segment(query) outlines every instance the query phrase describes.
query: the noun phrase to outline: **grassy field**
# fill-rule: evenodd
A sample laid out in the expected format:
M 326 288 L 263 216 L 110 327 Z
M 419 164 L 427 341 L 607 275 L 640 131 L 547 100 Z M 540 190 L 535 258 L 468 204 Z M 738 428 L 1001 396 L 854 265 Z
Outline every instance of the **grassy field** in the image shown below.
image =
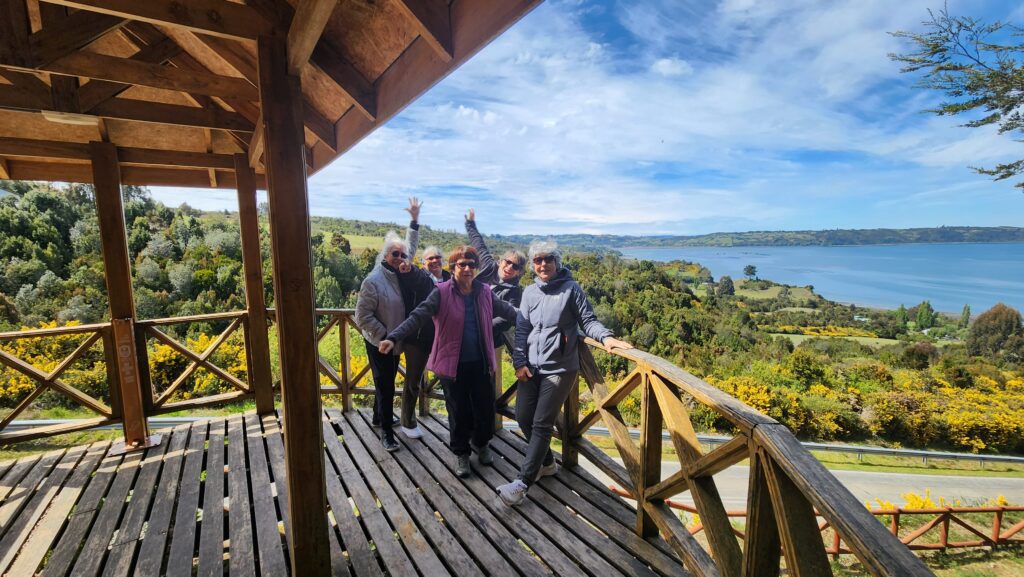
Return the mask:
M 772 333 L 773 336 L 781 336 L 787 338 L 796 346 L 800 345 L 804 341 L 813 338 L 843 338 L 853 340 L 865 345 L 877 348 L 891 344 L 897 344 L 899 341 L 895 339 L 891 339 L 872 337 L 818 337 L 807 335 L 788 334 Z
M 937 577 L 1018 577 L 1024 574 L 1024 548 L 1015 547 L 1002 550 L 992 551 L 985 549 L 970 549 L 952 550 L 948 552 L 917 552 Z M 843 556 L 839 562 L 833 562 L 833 570 L 836 577 L 859 577 L 871 575 L 850 556 Z
M 735 294 L 742 297 L 759 300 L 762 299 L 772 299 L 777 298 L 783 287 L 779 285 L 772 286 L 765 289 L 753 289 L 749 290 L 745 288 L 746 280 L 737 280 L 735 283 Z M 789 287 L 789 298 L 793 301 L 805 301 L 814 299 L 816 295 L 810 290 L 804 287 Z
M 351 248 L 351 253 L 356 256 L 367 250 L 380 251 L 383 240 L 383 237 L 345 234 L 345 238 L 349 241 Z

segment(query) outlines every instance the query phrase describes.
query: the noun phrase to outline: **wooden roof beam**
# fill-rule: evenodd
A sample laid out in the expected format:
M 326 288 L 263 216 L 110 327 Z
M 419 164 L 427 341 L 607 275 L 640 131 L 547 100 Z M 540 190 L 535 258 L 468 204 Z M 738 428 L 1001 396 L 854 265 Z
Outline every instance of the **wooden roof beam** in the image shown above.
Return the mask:
M 7 160 L 0 158 L 0 180 L 11 180 L 9 165 Z
M 131 87 L 131 85 L 116 82 L 99 80 L 93 80 L 82 87 L 79 94 L 82 110 L 88 111 L 98 104 L 121 93 Z M 129 59 L 151 64 L 160 64 L 172 58 L 181 52 L 181 48 L 171 40 L 165 38 L 164 40 L 144 46 Z
M 377 111 L 376 90 L 373 85 L 326 41 L 322 41 L 315 47 L 311 62 L 335 82 L 354 104 L 356 109 L 370 121 L 375 121 Z
M 31 64 L 27 67 L 36 68 L 44 66 L 60 58 L 76 52 L 107 33 L 124 25 L 126 20 L 114 16 L 80 11 L 71 14 L 57 22 L 45 26 L 30 36 Z
M 93 117 L 120 120 L 195 127 L 244 132 L 252 132 L 253 127 L 252 123 L 239 114 L 218 108 L 203 108 L 151 102 L 121 98 L 114 98 L 98 105 L 87 113 L 75 115 L 80 118 Z M 21 91 L 10 87 L 0 86 L 0 108 L 31 113 L 59 113 L 50 102 L 41 102 Z
M 79 78 L 72 76 L 50 75 L 50 93 L 54 108 L 59 111 L 71 113 L 76 113 L 80 112 Z M 45 3 L 38 6 L 43 29 L 58 26 L 68 17 L 67 7 L 59 6 Z
M 444 62 L 450 62 L 454 55 L 452 47 L 452 27 L 448 2 L 444 0 L 397 0 L 396 4 L 400 9 L 414 24 L 418 33 L 434 50 Z
M 173 0 L 45 0 L 45 1 L 86 11 L 96 12 L 158 25 L 183 28 L 204 34 L 243 40 L 254 40 L 264 34 L 273 34 L 275 26 L 263 17 L 260 11 L 242 4 L 220 0 L 191 0 L 184 2 Z
M 234 169 L 233 155 L 130 147 L 117 147 L 119 163 L 129 165 L 232 170 Z M 88 144 L 33 139 L 0 137 L 0 155 L 7 157 L 74 160 L 90 160 Z
M 25 0 L 0 0 L 0 62 L 6 62 L 16 66 L 31 67 L 31 54 L 25 49 L 29 42 L 31 31 L 29 14 Z
M 248 156 L 249 166 L 254 169 L 262 166 L 262 158 L 265 144 L 264 139 L 265 128 L 262 111 L 261 112 L 254 129 L 248 148 Z
M 308 61 L 325 28 L 329 18 L 338 4 L 338 0 L 300 0 L 290 25 L 287 40 L 288 73 L 298 76 Z

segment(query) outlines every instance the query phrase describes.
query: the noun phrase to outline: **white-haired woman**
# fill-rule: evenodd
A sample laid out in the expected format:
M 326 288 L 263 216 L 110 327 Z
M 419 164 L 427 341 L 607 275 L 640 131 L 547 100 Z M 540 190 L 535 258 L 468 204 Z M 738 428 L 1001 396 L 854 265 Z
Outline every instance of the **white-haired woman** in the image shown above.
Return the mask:
M 501 300 L 510 304 L 514 307 L 519 307 L 523 292 L 520 282 L 525 270 L 527 259 L 521 251 L 513 249 L 506 251 L 498 261 L 494 259 L 476 225 L 474 209 L 469 209 L 465 224 L 470 243 L 480 255 L 480 270 L 477 277 L 481 282 L 491 285 L 493 293 Z M 510 352 L 514 343 L 514 325 L 501 319 L 496 319 L 492 328 L 495 346 L 506 345 Z
M 424 268 L 435 285 L 448 280 L 452 279 L 452 274 L 443 268 L 444 255 L 440 248 L 434 245 L 429 245 L 423 251 Z
M 577 352 L 580 328 L 588 336 L 602 343 L 605 348 L 633 348 L 629 343 L 614 338 L 611 331 L 598 320 L 583 290 L 573 279 L 569 270 L 561 266 L 561 254 L 555 241 L 533 241 L 528 251 L 535 275 L 535 283 L 524 290 L 517 318 L 513 363 L 519 383 L 516 404 L 516 418 L 528 442 L 525 457 L 516 480 L 497 488 L 501 500 L 510 506 L 521 503 L 530 485 L 540 478 L 558 471 L 549 447 L 555 421 L 566 400 L 580 367 Z
M 380 424 L 382 445 L 389 451 L 399 450 L 399 445 L 393 435 L 394 417 L 393 403 L 399 356 L 404 351 L 401 346 L 387 354 L 380 353 L 378 349 L 380 341 L 405 320 L 407 312 L 398 281 L 398 269 L 412 260 L 418 241 L 418 217 L 422 203 L 413 196 L 406 211 L 410 213 L 411 221 L 404 241 L 393 230 L 387 233 L 377 264 L 361 285 L 356 307 L 355 322 L 363 335 L 375 389 L 373 424 Z M 409 387 L 409 382 L 403 390 L 403 408 L 408 405 L 411 409 L 412 427 L 405 430 L 406 434 L 414 437 L 423 435 L 415 421 L 415 400 L 418 396 L 418 382 Z M 405 347 L 407 369 L 411 365 L 425 366 L 427 353 L 414 346 Z M 411 395 L 411 403 L 406 397 Z

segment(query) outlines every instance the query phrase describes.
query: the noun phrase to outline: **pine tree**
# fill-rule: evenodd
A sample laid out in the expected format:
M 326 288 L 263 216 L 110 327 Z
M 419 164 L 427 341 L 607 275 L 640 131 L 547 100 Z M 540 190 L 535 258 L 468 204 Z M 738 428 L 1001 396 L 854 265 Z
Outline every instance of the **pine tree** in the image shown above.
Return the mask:
M 968 327 L 970 323 L 971 313 L 970 304 L 965 304 L 963 308 L 960 320 L 958 324 L 959 328 L 963 329 Z

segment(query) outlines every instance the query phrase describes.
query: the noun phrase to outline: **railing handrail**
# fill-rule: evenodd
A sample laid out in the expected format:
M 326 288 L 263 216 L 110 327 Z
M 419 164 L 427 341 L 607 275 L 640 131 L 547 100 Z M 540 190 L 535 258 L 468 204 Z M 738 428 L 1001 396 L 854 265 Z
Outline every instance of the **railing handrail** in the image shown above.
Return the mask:
M 154 319 L 139 319 L 134 322 L 135 326 L 154 326 L 180 324 L 196 322 L 207 322 L 223 320 L 232 320 L 247 317 L 247 310 L 237 310 L 231 311 L 198 315 L 188 315 L 176 317 L 169 317 Z
M 0 341 L 63 335 L 70 334 L 76 334 L 101 331 L 111 326 L 110 322 L 96 323 L 82 325 L 69 325 L 47 328 L 28 329 L 16 331 L 0 332 Z

